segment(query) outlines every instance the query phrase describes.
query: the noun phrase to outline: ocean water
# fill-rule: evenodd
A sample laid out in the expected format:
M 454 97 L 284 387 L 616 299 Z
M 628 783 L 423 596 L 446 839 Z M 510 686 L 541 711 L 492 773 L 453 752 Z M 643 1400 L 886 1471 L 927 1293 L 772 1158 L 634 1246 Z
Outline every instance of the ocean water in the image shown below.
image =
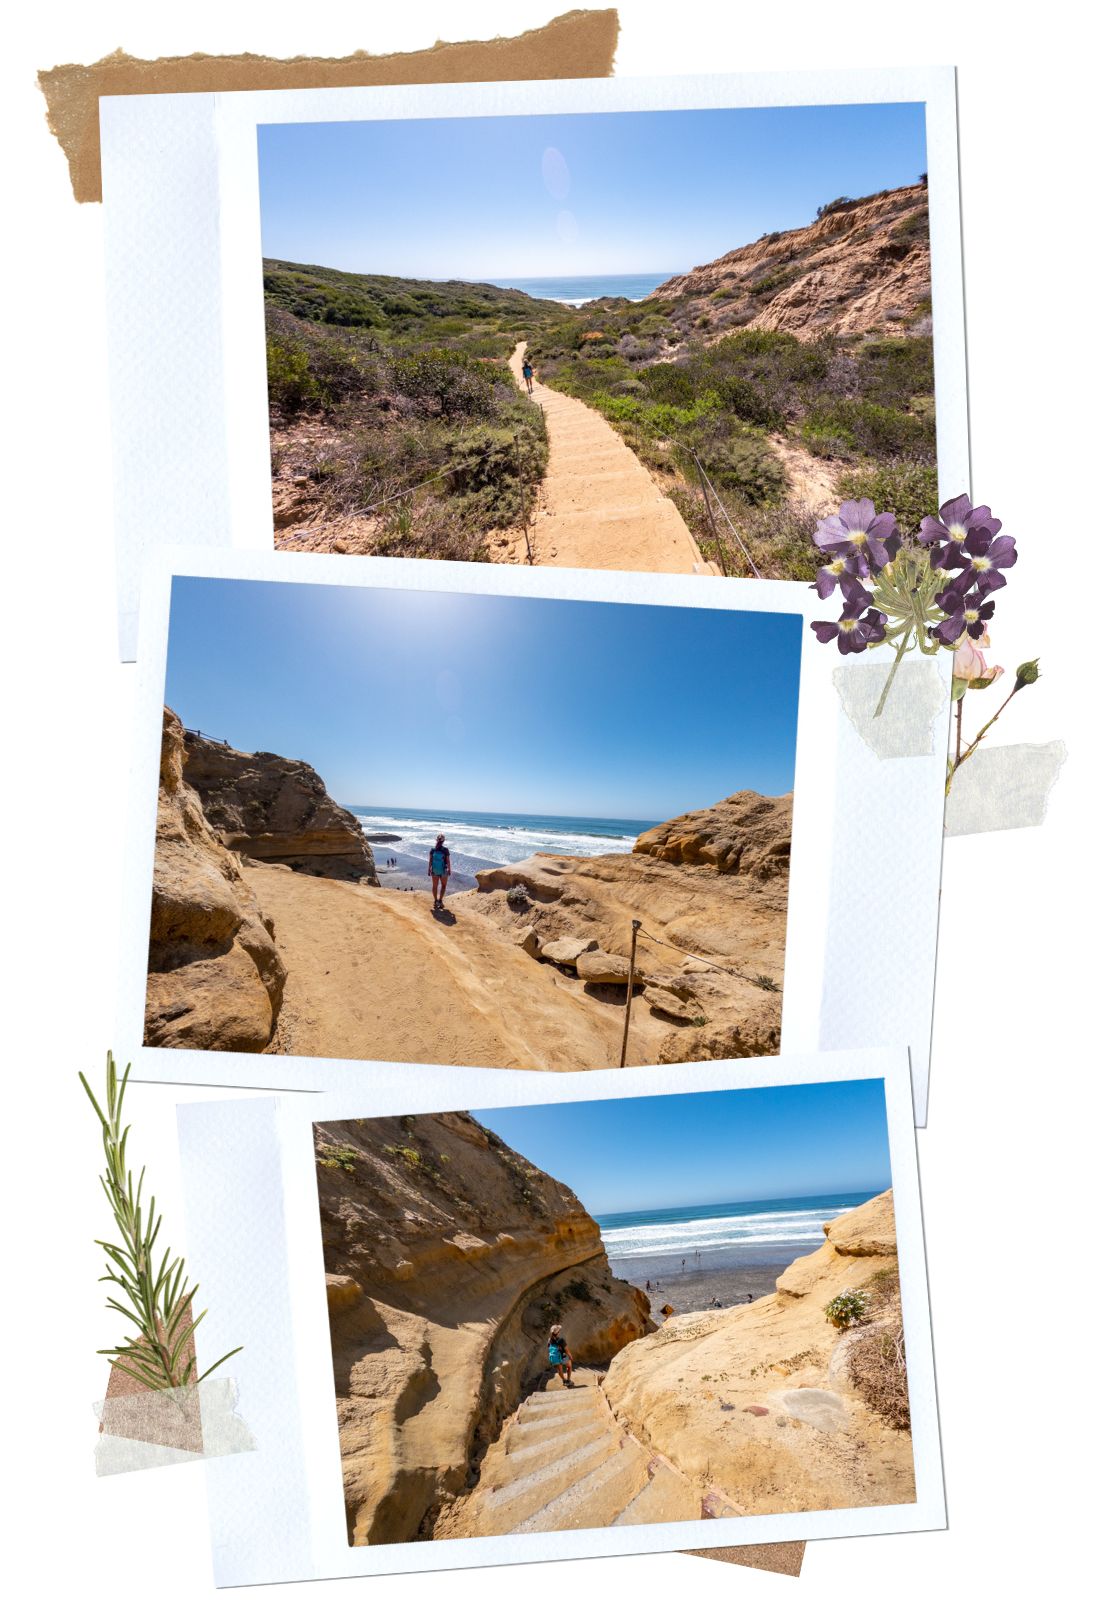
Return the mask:
M 824 1244 L 823 1224 L 872 1198 L 870 1193 L 853 1193 L 729 1203 L 595 1216 L 611 1263 L 634 1277 L 643 1260 L 658 1271 L 678 1269 L 681 1258 L 687 1258 L 688 1268 L 715 1267 L 729 1268 L 761 1261 L 787 1262 Z
M 547 299 L 578 307 L 590 300 L 611 296 L 624 297 L 632 301 L 641 300 L 675 274 L 674 270 L 650 273 L 532 278 L 514 278 L 503 280 L 488 280 L 497 287 L 517 289 L 534 298 Z
M 421 809 L 352 804 L 348 808 L 358 817 L 366 835 L 383 833 L 400 835 L 399 842 L 373 846 L 376 859 L 393 855 L 421 863 L 441 830 L 445 835 L 457 878 L 469 878 L 479 869 L 520 862 L 539 850 L 571 855 L 593 855 L 631 852 L 637 835 L 655 824 L 647 820 L 459 811 L 429 811 Z

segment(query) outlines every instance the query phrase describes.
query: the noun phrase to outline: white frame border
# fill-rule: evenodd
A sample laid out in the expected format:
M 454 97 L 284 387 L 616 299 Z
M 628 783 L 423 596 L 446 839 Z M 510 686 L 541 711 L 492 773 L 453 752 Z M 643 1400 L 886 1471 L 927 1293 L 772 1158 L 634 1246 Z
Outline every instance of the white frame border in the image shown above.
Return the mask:
M 272 549 L 273 531 L 262 285 L 257 125 L 280 123 L 905 102 L 924 102 L 929 188 L 940 499 L 970 487 L 962 256 L 954 68 L 925 66 L 676 77 L 107 97 L 100 101 L 107 297 L 121 654 L 134 658 L 141 551 L 152 542 Z
M 838 653 L 819 644 L 803 626 L 781 1049 L 786 1054 L 868 1047 L 905 1047 L 912 1053 L 916 1123 L 926 1118 L 943 833 L 943 788 L 949 720 L 948 661 L 929 657 L 943 684 L 944 701 L 934 724 L 931 754 L 882 761 L 867 747 L 844 712 L 831 679 Z M 117 1037 L 120 1051 L 143 1080 L 285 1090 L 342 1090 L 364 1070 L 357 1062 L 324 1058 L 145 1047 L 143 1041 L 150 898 L 172 581 L 175 575 L 359 588 L 376 587 L 621 604 L 635 603 L 812 616 L 821 607 L 814 591 L 782 581 L 640 574 L 372 558 L 182 548 L 168 545 L 147 551 L 126 874 L 123 894 Z M 892 877 L 904 884 L 905 951 L 899 961 L 897 899 L 868 892 L 868 853 L 883 818 L 890 819 Z M 389 1063 L 394 1075 L 449 1073 L 455 1068 Z M 872 652 L 847 659 L 846 670 L 866 670 L 879 664 Z M 846 981 L 851 961 L 859 963 L 859 981 Z
M 215 1577 L 218 1586 L 464 1567 L 937 1529 L 946 1521 L 919 1188 L 906 1056 L 902 1051 L 860 1051 L 826 1056 L 699 1064 L 689 1084 L 670 1067 L 562 1075 L 468 1069 L 461 1081 L 398 1080 L 374 1067 L 352 1095 L 186 1104 L 178 1108 L 190 1258 L 211 1309 L 203 1334 L 207 1349 L 245 1344 L 230 1370 L 240 1383 L 240 1409 L 258 1440 L 257 1452 L 207 1463 Z M 312 1134 L 314 1120 L 697 1092 L 869 1078 L 884 1080 L 907 1351 L 916 1493 L 913 1503 L 614 1528 L 369 1547 L 347 1545 Z

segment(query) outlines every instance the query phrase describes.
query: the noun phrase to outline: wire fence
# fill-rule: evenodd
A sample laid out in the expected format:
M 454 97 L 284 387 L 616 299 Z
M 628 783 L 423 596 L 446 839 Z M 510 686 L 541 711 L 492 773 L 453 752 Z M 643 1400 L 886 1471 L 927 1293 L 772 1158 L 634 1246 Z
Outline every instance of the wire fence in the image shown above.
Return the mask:
M 659 938 L 646 930 L 639 919 L 632 919 L 631 928 L 632 932 L 624 1014 L 624 1020 L 619 1067 L 625 1068 L 629 1037 L 632 1005 L 638 974 L 636 968 L 637 944 L 640 938 L 651 944 L 666 948 L 727 976 L 733 977 L 770 992 L 780 992 L 780 986 L 764 974 L 751 975 L 733 967 L 725 967 Z
M 649 933 L 644 927 L 639 927 L 639 936 L 654 944 L 660 945 L 673 951 L 682 957 L 689 958 L 726 975 L 738 978 L 756 987 L 769 991 L 779 992 L 780 986 L 764 974 L 751 975 L 733 967 L 725 967 L 661 939 Z
M 704 510 L 715 546 L 723 576 L 731 576 L 725 545 L 725 540 L 720 532 L 713 507 L 717 506 L 735 542 L 754 577 L 762 577 L 746 544 L 701 462 L 695 447 L 683 440 L 673 439 L 673 443 L 690 457 L 696 472 L 702 495 Z

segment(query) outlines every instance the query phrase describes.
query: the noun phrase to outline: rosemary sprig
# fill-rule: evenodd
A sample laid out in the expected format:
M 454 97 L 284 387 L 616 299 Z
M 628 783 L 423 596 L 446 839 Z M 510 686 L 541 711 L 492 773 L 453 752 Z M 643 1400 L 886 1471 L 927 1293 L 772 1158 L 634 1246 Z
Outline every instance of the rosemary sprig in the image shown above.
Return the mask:
M 155 1248 L 162 1220 L 157 1214 L 155 1195 L 143 1207 L 144 1167 L 135 1182 L 125 1156 L 130 1127 L 122 1128 L 122 1106 L 130 1070 L 129 1064 L 120 1082 L 112 1052 L 108 1052 L 105 1115 L 82 1072 L 78 1075 L 101 1124 L 106 1170 L 100 1181 L 116 1223 L 121 1242 L 95 1240 L 107 1256 L 108 1271 L 99 1281 L 116 1285 L 128 1304 L 109 1294 L 106 1304 L 129 1320 L 138 1331 L 124 1343 L 96 1352 L 111 1357 L 112 1365 L 152 1390 L 176 1389 L 202 1381 L 243 1347 L 229 1351 L 197 1378 L 195 1357 L 182 1358 L 194 1331 L 206 1313 L 187 1321 L 199 1285 L 189 1286 L 183 1259 L 165 1249 L 158 1263 Z

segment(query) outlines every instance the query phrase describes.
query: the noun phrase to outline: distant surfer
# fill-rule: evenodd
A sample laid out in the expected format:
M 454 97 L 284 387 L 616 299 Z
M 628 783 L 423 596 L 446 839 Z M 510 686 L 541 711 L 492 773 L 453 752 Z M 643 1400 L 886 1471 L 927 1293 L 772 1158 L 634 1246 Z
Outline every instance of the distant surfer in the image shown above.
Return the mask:
M 432 881 L 433 903 L 433 910 L 442 910 L 448 881 L 451 873 L 451 861 L 449 849 L 445 846 L 445 834 L 439 833 L 429 854 L 428 871 Z

